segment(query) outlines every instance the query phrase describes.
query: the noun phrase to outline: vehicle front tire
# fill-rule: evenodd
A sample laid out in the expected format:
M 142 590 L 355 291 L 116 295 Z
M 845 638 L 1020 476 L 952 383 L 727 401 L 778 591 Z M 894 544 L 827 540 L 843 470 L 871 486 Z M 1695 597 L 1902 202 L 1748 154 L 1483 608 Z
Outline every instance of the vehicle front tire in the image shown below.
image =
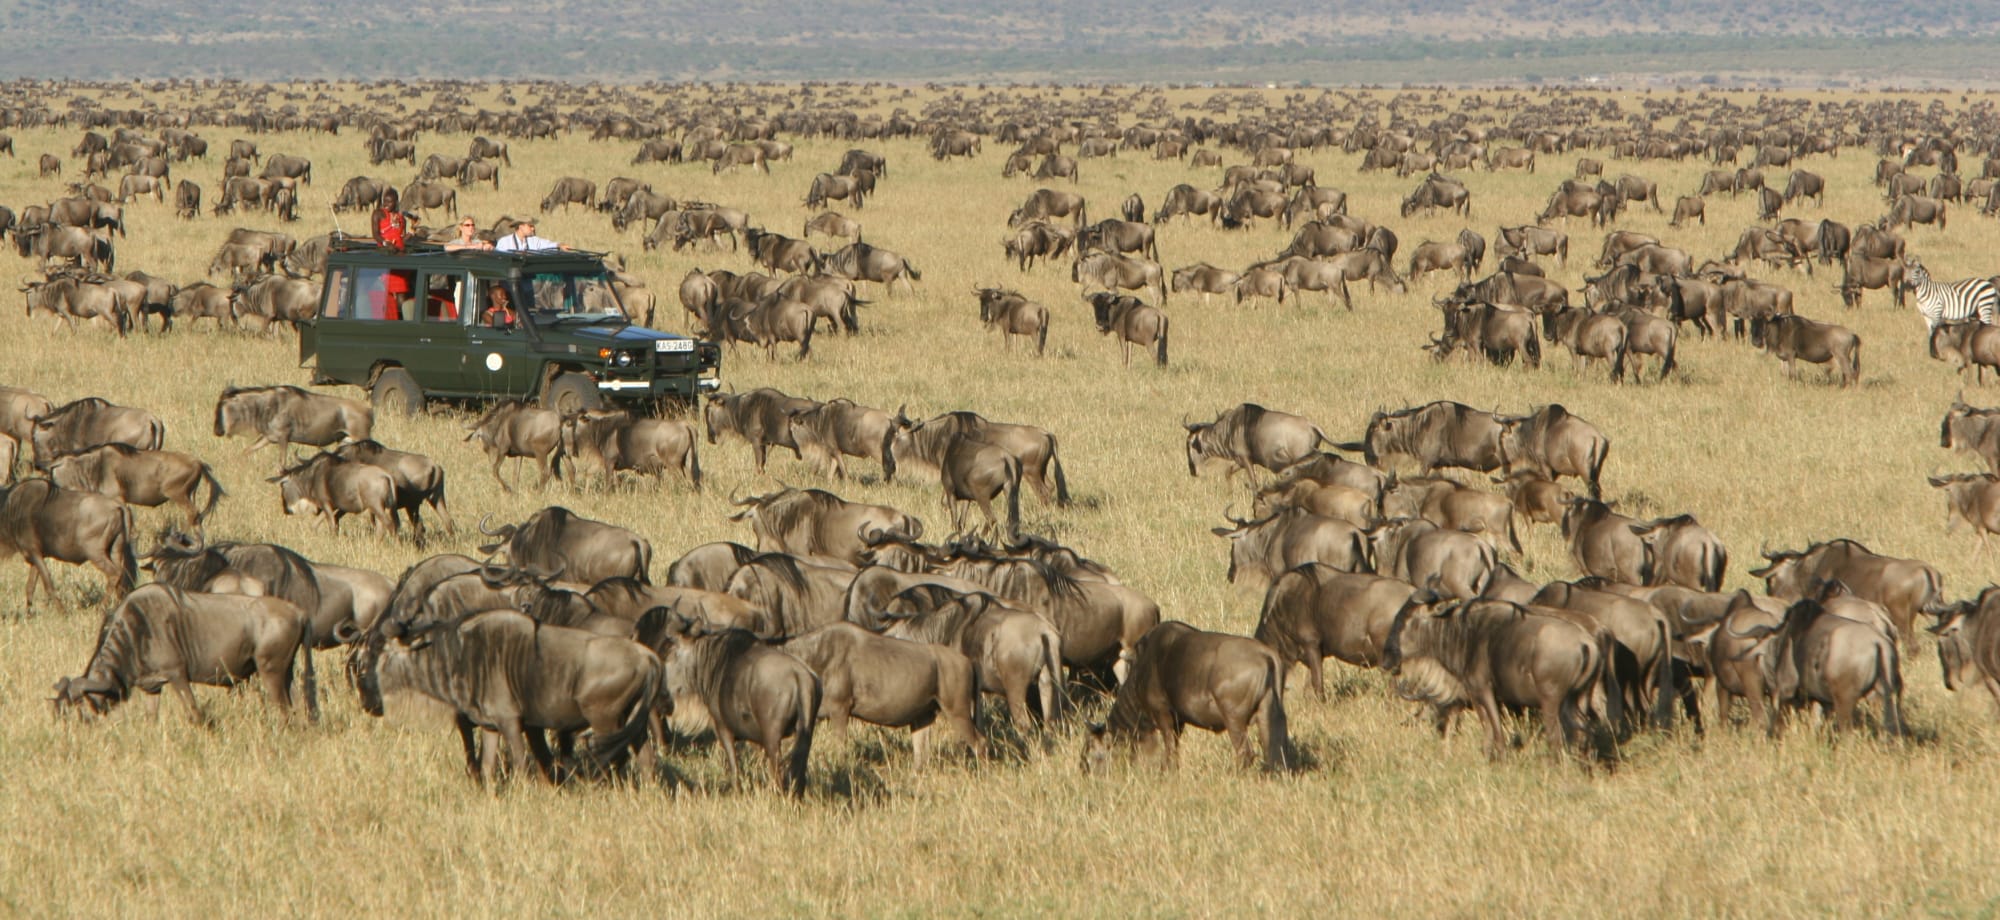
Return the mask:
M 602 408 L 601 395 L 594 381 L 581 374 L 572 372 L 558 375 L 550 382 L 543 395 L 543 407 L 555 411 L 564 416 L 591 409 Z
M 409 372 L 403 368 L 391 367 L 383 370 L 376 379 L 371 392 L 372 403 L 376 411 L 381 414 L 413 417 L 424 410 L 425 398 L 420 386 Z

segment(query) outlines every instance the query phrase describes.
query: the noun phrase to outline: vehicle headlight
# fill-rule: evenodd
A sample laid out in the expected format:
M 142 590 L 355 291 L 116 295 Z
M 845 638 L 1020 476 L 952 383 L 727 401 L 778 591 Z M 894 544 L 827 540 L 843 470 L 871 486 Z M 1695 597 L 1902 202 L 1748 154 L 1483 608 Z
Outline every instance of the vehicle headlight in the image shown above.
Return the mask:
M 634 362 L 632 353 L 625 351 L 620 351 L 615 356 L 614 361 L 617 366 L 622 368 L 631 366 Z

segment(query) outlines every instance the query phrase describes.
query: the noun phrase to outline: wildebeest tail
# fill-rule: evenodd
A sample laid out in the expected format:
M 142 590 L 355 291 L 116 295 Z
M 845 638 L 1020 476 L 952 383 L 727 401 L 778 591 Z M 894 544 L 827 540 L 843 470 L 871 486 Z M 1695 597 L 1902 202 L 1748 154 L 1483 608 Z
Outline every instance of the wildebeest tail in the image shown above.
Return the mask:
M 1893 736 L 1905 736 L 1908 731 L 1901 712 L 1901 698 L 1903 689 L 1900 671 L 1898 641 L 1892 637 L 1885 637 L 1877 643 L 1878 678 L 1877 685 L 1883 699 L 1883 729 Z
M 1537 336 L 1531 334 L 1527 337 L 1523 349 L 1528 359 L 1527 365 L 1538 368 L 1542 358 L 1540 343 Z
M 1518 538 L 1516 524 L 1516 515 L 1510 503 L 1506 518 L 1506 535 L 1512 552 L 1518 557 L 1522 555 L 1524 549 Z M 1491 579 L 1490 573 L 1488 579 L 1489 583 Z
M 1676 367 L 1677 335 L 1668 342 L 1661 368 L 1660 379 L 1664 381 L 1673 371 Z
M 906 259 L 904 261 L 904 267 L 908 275 L 911 280 L 922 280 L 922 275 L 918 269 Z
M 116 548 L 118 559 L 118 598 L 122 598 L 136 588 L 139 570 L 134 545 L 136 531 L 134 514 L 130 506 L 121 505 L 119 509 L 121 524 L 121 531 Z
M 1662 618 L 1655 623 L 1660 643 L 1660 654 L 1655 665 L 1655 682 L 1656 686 L 1652 717 L 1654 724 L 1660 728 L 1670 728 L 1674 719 L 1674 703 L 1677 695 L 1673 692 L 1672 669 L 1672 652 L 1671 637 L 1666 620 Z
M 635 550 L 638 572 L 635 580 L 644 585 L 651 585 L 650 572 L 652 557 L 652 548 L 649 542 L 640 538 L 635 544 Z
M 882 439 L 879 456 L 884 473 L 884 482 L 893 481 L 896 469 L 896 465 L 893 448 L 895 435 L 898 430 L 898 426 L 892 423 L 886 427 Z
M 1043 635 L 1041 653 L 1041 675 L 1038 681 L 1041 697 L 1043 722 L 1045 727 L 1053 725 L 1059 719 L 1063 697 L 1060 691 L 1062 676 L 1059 640 L 1053 633 Z
M 795 711 L 800 721 L 795 727 L 794 737 L 786 772 L 788 788 L 787 792 L 795 797 L 803 795 L 806 786 L 807 766 L 821 699 L 821 688 L 816 678 L 808 677 L 806 681 L 795 685 Z
M 1719 591 L 1722 579 L 1728 565 L 1728 554 L 1726 548 L 1713 544 L 1706 544 L 1703 549 L 1702 570 L 1700 574 L 1700 582 L 1703 590 L 1711 593 Z
M 687 450 L 683 460 L 683 468 L 691 483 L 693 490 L 701 491 L 702 473 L 698 456 L 698 439 L 690 429 L 690 437 Z
M 305 611 L 301 621 L 299 654 L 302 659 L 301 688 L 310 722 L 317 723 L 320 717 L 320 713 L 315 665 L 313 652 L 315 643 L 312 629 L 311 612 Z
M 1596 500 L 1601 500 L 1601 471 L 1607 458 L 1610 445 L 1608 441 L 1600 441 L 1593 447 L 1587 484 L 1591 499 Z
M 1284 668 L 1274 655 L 1266 658 L 1266 677 L 1265 698 L 1260 706 L 1263 716 L 1264 768 L 1273 771 L 1289 771 L 1295 768 L 1295 761 L 1288 732 L 1288 721 L 1283 699 L 1282 672 Z
M 1170 320 L 1163 315 L 1156 344 L 1156 365 L 1164 367 L 1168 361 L 1168 347 Z
M 1935 616 L 1941 614 L 1945 607 L 1941 584 L 1941 575 L 1933 568 L 1927 565 L 1922 568 L 1925 584 L 1924 593 L 1917 608 L 1924 613 Z
M 1056 504 L 1060 507 L 1068 507 L 1071 503 L 1071 496 L 1067 485 L 1066 476 L 1058 454 L 1055 436 L 1049 435 L 1049 452 L 1048 467 L 1052 471 L 1055 481 Z
M 208 485 L 210 492 L 206 505 L 195 517 L 197 526 L 211 514 L 221 498 L 226 494 L 209 464 L 203 463 L 200 467 L 200 479 Z
M 1605 720 L 1615 730 L 1624 723 L 1626 717 L 1621 687 L 1618 681 L 1613 641 L 1608 632 L 1600 631 L 1596 636 L 1596 657 L 1599 663 L 1598 679 L 1605 697 Z
M 1037 332 L 1037 354 L 1040 355 L 1045 352 L 1046 342 L 1048 334 L 1048 324 L 1045 320 L 1040 326 Z
M 661 679 L 661 668 L 656 664 L 645 673 L 638 692 L 629 703 L 630 707 L 620 725 L 614 730 L 600 737 L 593 737 L 589 749 L 590 761 L 594 769 L 603 770 L 616 767 L 624 761 L 634 746 L 642 740 L 651 727 L 653 709 L 660 691 Z
M 1020 502 L 1020 494 L 1023 476 L 1021 462 L 1011 455 L 1006 458 L 1007 490 L 1007 520 L 1008 536 L 1010 540 L 1019 534 Z
M 1613 382 L 1618 382 L 1622 381 L 1628 357 L 1629 345 L 1621 342 L 1613 356 L 1610 377 Z

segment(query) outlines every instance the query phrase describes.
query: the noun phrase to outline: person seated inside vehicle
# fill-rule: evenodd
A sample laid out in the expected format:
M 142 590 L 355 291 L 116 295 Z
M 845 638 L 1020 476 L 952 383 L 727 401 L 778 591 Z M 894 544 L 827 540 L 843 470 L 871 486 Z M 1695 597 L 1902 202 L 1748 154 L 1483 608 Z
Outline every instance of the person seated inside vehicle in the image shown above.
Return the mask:
M 516 324 L 516 316 L 511 306 L 511 297 L 505 285 L 496 283 L 490 286 L 487 292 L 487 304 L 480 321 L 491 328 L 500 329 L 510 328 Z

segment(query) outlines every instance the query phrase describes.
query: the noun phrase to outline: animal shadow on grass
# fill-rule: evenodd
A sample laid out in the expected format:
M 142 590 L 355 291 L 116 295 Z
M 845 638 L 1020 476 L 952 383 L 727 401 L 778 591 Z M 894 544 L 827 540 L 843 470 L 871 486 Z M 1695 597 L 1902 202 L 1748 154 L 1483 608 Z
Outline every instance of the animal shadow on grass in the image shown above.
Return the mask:
M 846 759 L 818 772 L 819 783 L 814 783 L 810 774 L 807 785 L 810 794 L 815 793 L 828 799 L 837 800 L 850 808 L 884 804 L 890 800 L 892 794 L 889 785 L 874 767 L 857 759 Z

